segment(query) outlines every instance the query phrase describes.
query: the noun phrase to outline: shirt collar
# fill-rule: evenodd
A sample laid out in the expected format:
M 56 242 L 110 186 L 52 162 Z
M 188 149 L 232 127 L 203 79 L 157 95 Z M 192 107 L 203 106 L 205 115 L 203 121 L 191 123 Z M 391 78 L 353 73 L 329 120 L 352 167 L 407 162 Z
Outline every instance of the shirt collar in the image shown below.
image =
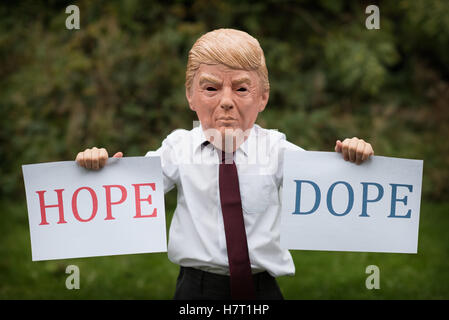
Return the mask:
M 194 129 L 195 131 L 193 146 L 194 148 L 194 152 L 196 152 L 198 148 L 202 147 L 201 148 L 201 150 L 206 146 L 210 143 L 209 142 L 206 138 L 203 131 L 201 124 L 199 124 L 199 126 Z
M 257 135 L 256 128 L 259 127 L 255 124 L 254 124 L 250 131 L 248 138 L 240 145 L 239 149 L 242 150 L 246 157 L 247 155 L 248 157 L 248 145 L 249 143 L 254 141 L 255 138 L 256 140 L 256 133 Z

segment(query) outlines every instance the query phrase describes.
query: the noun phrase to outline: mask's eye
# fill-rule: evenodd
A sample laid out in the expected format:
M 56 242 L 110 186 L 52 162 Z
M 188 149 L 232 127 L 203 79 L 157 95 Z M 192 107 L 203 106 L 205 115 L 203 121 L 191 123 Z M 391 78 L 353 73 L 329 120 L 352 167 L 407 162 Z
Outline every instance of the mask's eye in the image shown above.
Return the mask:
M 213 87 L 207 87 L 206 90 L 209 91 L 217 91 L 217 89 Z
M 236 90 L 242 92 L 248 91 L 247 90 L 247 89 L 243 87 L 240 88 Z

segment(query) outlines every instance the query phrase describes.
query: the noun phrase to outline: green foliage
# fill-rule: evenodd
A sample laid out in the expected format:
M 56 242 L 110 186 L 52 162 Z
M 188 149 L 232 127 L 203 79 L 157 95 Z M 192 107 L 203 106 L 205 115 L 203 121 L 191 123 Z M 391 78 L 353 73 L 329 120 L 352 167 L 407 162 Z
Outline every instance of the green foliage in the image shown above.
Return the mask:
M 65 7 L 72 3 L 35 1 L 0 5 L 0 124 L 1 194 L 24 200 L 24 191 L 20 165 L 30 163 L 74 159 L 78 152 L 92 146 L 106 147 L 111 154 L 121 150 L 128 156 L 139 155 L 156 148 L 167 134 L 178 128 L 191 128 L 196 116 L 187 106 L 184 86 L 186 61 L 189 49 L 200 35 L 215 28 L 228 27 L 245 30 L 259 39 L 266 56 L 271 86 L 269 105 L 257 120 L 261 125 L 283 131 L 291 141 L 307 149 L 332 151 L 336 139 L 357 136 L 371 142 L 377 155 L 425 159 L 424 184 L 424 197 L 442 200 L 449 190 L 449 130 L 447 125 L 449 118 L 449 3 L 445 1 L 380 1 L 381 30 L 366 30 L 365 25 L 365 5 L 358 2 L 336 1 L 265 2 L 239 1 L 134 1 L 77 2 L 81 12 L 81 30 L 65 29 Z

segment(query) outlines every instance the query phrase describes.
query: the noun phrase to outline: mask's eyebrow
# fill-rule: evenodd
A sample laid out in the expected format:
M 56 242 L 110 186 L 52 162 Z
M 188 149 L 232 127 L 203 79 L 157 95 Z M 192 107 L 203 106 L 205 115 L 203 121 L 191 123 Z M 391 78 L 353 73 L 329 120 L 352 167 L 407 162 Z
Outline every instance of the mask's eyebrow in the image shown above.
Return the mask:
M 245 83 L 249 85 L 251 85 L 251 81 L 249 77 L 243 76 L 245 77 L 238 78 L 233 80 L 232 83 L 235 86 L 237 86 L 241 84 Z
M 200 76 L 199 83 L 200 86 L 205 83 L 210 83 L 214 85 L 221 85 L 222 83 L 222 81 L 214 76 L 213 76 L 209 74 L 203 74 Z

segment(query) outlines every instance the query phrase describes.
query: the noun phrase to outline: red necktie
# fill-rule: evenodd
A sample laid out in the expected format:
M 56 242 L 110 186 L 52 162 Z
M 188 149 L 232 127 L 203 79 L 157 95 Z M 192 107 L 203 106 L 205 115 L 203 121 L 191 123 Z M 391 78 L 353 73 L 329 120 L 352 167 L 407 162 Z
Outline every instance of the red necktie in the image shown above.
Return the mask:
M 242 210 L 237 169 L 234 161 L 227 160 L 225 164 L 225 157 L 231 157 L 233 154 L 226 154 L 222 150 L 222 160 L 219 169 L 219 182 L 221 206 L 222 210 L 226 240 L 230 273 L 231 299 L 255 299 L 255 292 L 248 252 L 248 248 Z

